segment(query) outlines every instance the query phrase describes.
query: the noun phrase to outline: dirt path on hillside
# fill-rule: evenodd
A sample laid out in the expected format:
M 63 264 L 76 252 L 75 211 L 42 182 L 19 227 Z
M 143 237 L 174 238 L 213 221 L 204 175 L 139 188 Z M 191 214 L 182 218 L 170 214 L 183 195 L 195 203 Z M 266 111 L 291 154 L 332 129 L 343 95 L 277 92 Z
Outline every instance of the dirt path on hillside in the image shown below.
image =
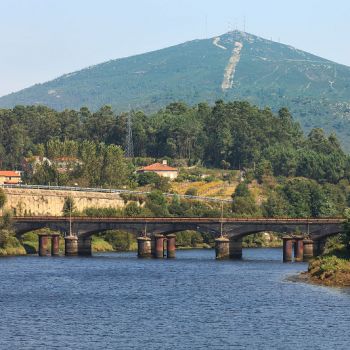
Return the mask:
M 215 39 L 214 37 L 213 43 L 214 45 L 222 49 L 227 50 L 227 48 L 222 45 L 219 44 L 220 38 L 221 37 L 216 37 Z
M 228 63 L 225 69 L 223 81 L 221 87 L 223 91 L 232 88 L 233 84 L 234 75 L 235 73 L 236 67 L 240 59 L 240 55 L 243 45 L 243 44 L 239 42 L 235 42 L 235 45 Z

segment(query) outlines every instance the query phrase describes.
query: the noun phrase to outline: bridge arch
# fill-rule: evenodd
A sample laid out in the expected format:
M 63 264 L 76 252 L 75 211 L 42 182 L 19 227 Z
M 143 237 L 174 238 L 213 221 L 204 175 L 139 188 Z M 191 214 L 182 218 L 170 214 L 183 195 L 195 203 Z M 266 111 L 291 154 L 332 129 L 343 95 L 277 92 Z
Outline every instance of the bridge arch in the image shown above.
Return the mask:
M 16 238 L 20 238 L 27 233 L 32 232 L 38 231 L 40 230 L 47 229 L 58 232 L 63 233 L 67 232 L 67 227 L 64 225 L 56 223 L 36 223 L 33 225 L 23 226 L 23 224 L 20 228 L 16 228 L 16 224 L 14 225 L 15 233 Z
M 127 228 L 118 228 L 114 229 L 108 228 L 100 229 L 96 229 L 79 233 L 79 230 L 77 233 L 78 237 L 85 238 L 83 239 L 88 238 L 96 234 L 104 233 L 108 231 L 118 230 L 121 231 L 126 232 L 137 235 L 141 235 L 145 233 L 142 229 L 136 230 L 133 228 L 129 228 L 125 227 Z M 180 232 L 187 231 L 208 232 L 216 234 L 214 235 L 218 235 L 221 234 L 217 231 L 209 230 L 211 231 L 198 229 L 196 230 L 191 230 L 187 228 L 183 228 L 177 227 L 179 228 L 170 228 L 164 229 L 162 228 L 154 229 L 151 231 L 146 232 L 146 236 L 151 237 L 152 235 L 159 234 L 167 235 L 172 234 L 176 234 Z

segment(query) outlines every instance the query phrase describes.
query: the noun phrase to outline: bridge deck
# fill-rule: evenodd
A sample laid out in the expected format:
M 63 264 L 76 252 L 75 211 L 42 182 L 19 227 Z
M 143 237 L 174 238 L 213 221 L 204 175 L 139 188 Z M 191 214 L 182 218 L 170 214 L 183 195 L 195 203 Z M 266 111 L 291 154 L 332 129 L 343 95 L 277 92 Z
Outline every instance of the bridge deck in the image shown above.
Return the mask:
M 133 223 L 191 223 L 234 223 L 238 224 L 240 223 L 263 224 L 301 224 L 305 225 L 310 224 L 340 224 L 346 221 L 344 218 L 208 218 L 186 217 L 84 217 L 78 217 L 48 216 L 17 216 L 12 219 L 17 222 L 58 222 L 56 221 L 67 222 L 71 221 L 74 222 L 95 222 L 128 223 L 128 222 Z

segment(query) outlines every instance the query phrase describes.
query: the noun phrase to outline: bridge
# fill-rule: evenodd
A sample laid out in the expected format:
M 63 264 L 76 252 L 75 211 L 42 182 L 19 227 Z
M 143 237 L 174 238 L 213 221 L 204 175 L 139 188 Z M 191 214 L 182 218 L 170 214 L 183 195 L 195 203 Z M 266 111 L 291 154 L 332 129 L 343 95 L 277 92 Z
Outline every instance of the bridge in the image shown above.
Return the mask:
M 221 259 L 229 258 L 238 259 L 242 257 L 242 238 L 253 233 L 266 232 L 273 232 L 285 234 L 283 241 L 284 247 L 283 251 L 284 261 L 292 260 L 294 247 L 294 257 L 296 261 L 306 260 L 323 252 L 326 238 L 342 232 L 345 219 L 339 218 L 254 218 L 214 218 L 166 217 L 162 218 L 148 217 L 106 217 L 102 218 L 92 217 L 68 217 L 38 216 L 36 217 L 13 217 L 13 225 L 18 238 L 27 232 L 46 228 L 54 231 L 58 231 L 65 236 L 65 255 L 71 256 L 78 255 L 91 255 L 91 235 L 111 230 L 122 230 L 136 235 L 138 242 L 138 257 L 175 257 L 176 233 L 187 230 L 191 230 L 206 233 L 211 233 L 215 238 L 216 258 Z M 58 255 L 60 234 L 39 234 L 39 255 L 49 255 L 49 241 L 51 237 L 51 255 Z

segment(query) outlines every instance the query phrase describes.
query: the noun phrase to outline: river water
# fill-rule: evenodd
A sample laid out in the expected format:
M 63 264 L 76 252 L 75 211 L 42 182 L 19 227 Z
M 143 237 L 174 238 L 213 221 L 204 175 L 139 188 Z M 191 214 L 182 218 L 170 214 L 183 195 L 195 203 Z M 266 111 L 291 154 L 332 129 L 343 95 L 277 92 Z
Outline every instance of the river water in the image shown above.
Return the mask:
M 213 250 L 199 250 L 177 251 L 177 260 L 141 260 L 136 258 L 135 253 L 110 253 L 96 255 L 91 258 L 57 258 L 17 257 L 0 259 L 0 349 L 148 349 L 350 349 L 350 291 L 334 289 L 287 281 L 286 278 L 306 269 L 307 265 L 303 263 L 282 264 L 282 251 L 278 249 L 244 249 L 244 261 L 215 261 Z

